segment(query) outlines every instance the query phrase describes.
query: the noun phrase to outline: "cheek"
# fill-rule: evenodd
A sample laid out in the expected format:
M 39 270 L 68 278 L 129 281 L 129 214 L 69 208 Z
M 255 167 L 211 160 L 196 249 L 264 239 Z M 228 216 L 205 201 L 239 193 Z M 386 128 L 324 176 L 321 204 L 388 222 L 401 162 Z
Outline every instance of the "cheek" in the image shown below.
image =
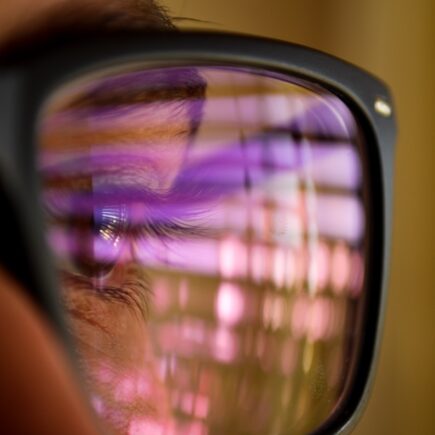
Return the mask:
M 145 323 L 133 310 L 124 303 L 103 299 L 96 295 L 89 294 L 85 291 L 71 291 L 66 304 L 70 317 L 70 323 L 80 354 L 89 361 L 105 359 L 109 359 L 113 365 L 125 367 L 139 363 L 144 359 L 146 354 L 150 352 L 147 331 Z
M 170 420 L 169 404 L 166 391 L 158 376 L 158 372 L 150 340 L 148 328 L 145 319 L 124 303 L 103 299 L 91 292 L 68 290 L 65 303 L 70 316 L 70 323 L 84 375 L 94 408 L 111 431 L 117 434 L 129 432 L 129 427 L 139 421 L 151 421 L 158 425 L 166 426 Z

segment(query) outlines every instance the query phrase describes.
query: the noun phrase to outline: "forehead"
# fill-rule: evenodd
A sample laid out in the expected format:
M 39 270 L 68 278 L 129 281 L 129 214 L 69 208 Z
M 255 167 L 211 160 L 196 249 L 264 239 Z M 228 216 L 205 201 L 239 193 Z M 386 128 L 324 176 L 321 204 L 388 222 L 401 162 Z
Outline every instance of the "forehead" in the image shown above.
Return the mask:
M 32 0 L 0 0 L 0 48 L 10 45 L 31 43 L 35 39 L 51 38 L 62 32 L 78 34 L 88 31 L 100 31 L 122 29 L 167 30 L 173 29 L 170 19 L 154 0 L 40 0 L 36 2 Z

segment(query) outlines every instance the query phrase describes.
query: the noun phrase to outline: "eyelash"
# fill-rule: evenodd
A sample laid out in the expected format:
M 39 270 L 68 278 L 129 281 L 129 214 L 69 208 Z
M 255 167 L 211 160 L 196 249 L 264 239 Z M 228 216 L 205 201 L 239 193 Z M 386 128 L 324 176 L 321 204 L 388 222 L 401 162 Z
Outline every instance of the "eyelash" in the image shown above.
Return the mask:
M 130 226 L 130 233 L 145 236 L 154 236 L 164 240 L 172 240 L 187 237 L 197 237 L 206 233 L 203 228 L 188 221 L 176 218 L 164 217 L 155 222 L 145 219 L 140 226 Z

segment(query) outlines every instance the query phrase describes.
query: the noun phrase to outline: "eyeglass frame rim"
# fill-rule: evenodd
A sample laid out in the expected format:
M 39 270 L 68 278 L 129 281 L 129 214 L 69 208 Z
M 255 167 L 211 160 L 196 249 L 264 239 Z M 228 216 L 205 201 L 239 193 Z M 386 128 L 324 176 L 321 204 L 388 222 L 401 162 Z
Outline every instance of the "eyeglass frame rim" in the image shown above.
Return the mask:
M 379 197 L 380 210 L 375 211 L 381 254 L 374 258 L 379 263 L 374 270 L 379 270 L 368 280 L 376 282 L 370 287 L 376 306 L 371 307 L 365 322 L 372 328 L 361 345 L 364 361 L 359 364 L 356 377 L 364 377 L 358 388 L 353 384 L 350 404 L 324 422 L 313 434 L 334 433 L 339 434 L 348 433 L 356 425 L 366 405 L 373 380 L 375 362 L 378 358 L 385 307 L 391 237 L 393 159 L 396 130 L 394 109 L 389 117 L 382 116 L 375 110 L 375 102 L 379 97 L 393 108 L 392 97 L 386 85 L 370 74 L 344 61 L 319 51 L 296 44 L 264 38 L 226 33 L 195 31 L 191 32 L 121 32 L 55 41 L 48 41 L 25 55 L 21 53 L 0 61 L 0 144 L 8 143 L 9 147 L 0 146 L 0 166 L 2 182 L 8 190 L 18 217 L 17 223 L 27 238 L 33 282 L 29 284 L 33 298 L 46 313 L 70 348 L 58 300 L 54 302 L 55 288 L 49 252 L 41 231 L 35 232 L 33 226 L 42 229 L 42 213 L 37 204 L 38 184 L 35 161 L 38 114 L 47 97 L 61 85 L 92 71 L 138 61 L 160 64 L 173 62 L 194 65 L 201 63 L 260 69 L 302 79 L 323 87 L 339 97 L 356 114 L 372 144 L 373 171 L 371 183 L 380 189 L 373 193 Z

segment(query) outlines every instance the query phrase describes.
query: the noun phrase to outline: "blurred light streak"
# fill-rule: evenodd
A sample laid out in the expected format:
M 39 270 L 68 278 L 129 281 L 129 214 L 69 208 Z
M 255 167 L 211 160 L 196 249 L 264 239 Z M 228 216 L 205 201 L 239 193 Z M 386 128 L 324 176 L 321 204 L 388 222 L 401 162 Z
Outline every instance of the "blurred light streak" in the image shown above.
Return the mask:
M 352 269 L 351 258 L 349 250 L 344 244 L 340 243 L 335 246 L 332 254 L 331 269 L 331 284 L 334 292 L 338 295 L 342 294 L 344 292 L 348 285 L 351 274 Z
M 296 270 L 296 264 L 294 252 L 292 250 L 288 250 L 287 252 L 286 259 L 286 265 L 285 269 L 286 273 L 286 280 L 285 278 L 286 286 L 286 290 L 289 291 L 294 287 L 297 273 Z
M 138 417 L 133 419 L 130 423 L 128 431 L 128 435 L 167 435 L 168 433 L 166 430 L 165 424 L 150 418 Z
M 352 272 L 350 278 L 349 288 L 350 294 L 353 298 L 359 297 L 363 288 L 364 279 L 365 275 L 365 267 L 363 257 L 361 253 L 357 251 L 352 253 L 352 264 L 351 268 Z
M 92 395 L 91 398 L 91 403 L 92 407 L 97 414 L 99 415 L 103 415 L 106 409 L 103 401 L 100 396 Z
M 314 354 L 315 346 L 316 345 L 312 342 L 308 341 L 303 344 L 302 366 L 303 370 L 304 373 L 308 373 L 311 369 L 314 361 Z
M 299 346 L 294 338 L 289 338 L 284 342 L 281 355 L 280 360 L 281 367 L 280 368 L 284 376 L 290 376 L 294 373 L 298 361 L 299 353 Z
M 234 237 L 224 238 L 220 243 L 219 260 L 220 267 L 219 269 L 221 276 L 228 279 L 238 277 L 245 277 L 247 274 L 247 258 L 246 245 L 241 241 Z
M 194 414 L 195 418 L 203 419 L 207 418 L 209 411 L 210 402 L 208 397 L 203 395 L 197 395 L 195 399 Z
M 255 283 L 260 284 L 267 280 L 268 267 L 268 263 L 270 258 L 270 248 L 267 247 L 261 244 L 254 244 L 251 246 L 250 257 L 250 268 L 253 280 Z
M 316 289 L 318 293 L 324 290 L 329 280 L 330 268 L 330 251 L 328 245 L 324 242 L 319 241 L 315 247 L 313 251 L 311 261 L 314 265 L 313 281 L 313 285 Z
M 306 320 L 309 315 L 310 305 L 309 307 L 309 302 L 306 296 L 299 296 L 295 301 L 293 305 L 292 314 L 292 331 L 295 337 L 299 339 L 303 338 L 306 333 Z
M 223 363 L 232 363 L 236 357 L 240 349 L 239 342 L 237 335 L 229 329 L 221 326 L 215 331 L 213 335 L 212 348 L 212 353 L 217 361 L 221 361 Z
M 333 331 L 333 321 L 334 313 L 331 301 L 321 298 L 317 298 L 312 301 L 309 313 L 306 320 L 306 331 L 308 339 L 313 342 L 328 339 Z
M 275 248 L 273 258 L 273 279 L 274 283 L 277 288 L 281 288 L 285 285 L 285 280 L 286 256 L 286 250 L 279 246 Z
M 239 286 L 230 282 L 222 282 L 219 287 L 216 302 L 216 316 L 219 321 L 228 326 L 234 326 L 242 319 L 245 309 L 245 298 L 243 293 Z
M 169 289 L 169 285 L 165 277 L 160 277 L 155 280 L 153 284 L 154 289 L 153 309 L 155 309 L 157 313 L 162 313 L 168 310 L 173 302 L 171 298 L 170 290 Z
M 343 195 L 317 195 L 316 200 L 316 209 L 317 215 L 315 219 L 318 225 L 319 233 L 324 236 L 339 239 L 343 239 L 348 242 L 357 244 L 362 240 L 365 228 L 364 212 L 361 200 L 353 196 L 344 196 Z

